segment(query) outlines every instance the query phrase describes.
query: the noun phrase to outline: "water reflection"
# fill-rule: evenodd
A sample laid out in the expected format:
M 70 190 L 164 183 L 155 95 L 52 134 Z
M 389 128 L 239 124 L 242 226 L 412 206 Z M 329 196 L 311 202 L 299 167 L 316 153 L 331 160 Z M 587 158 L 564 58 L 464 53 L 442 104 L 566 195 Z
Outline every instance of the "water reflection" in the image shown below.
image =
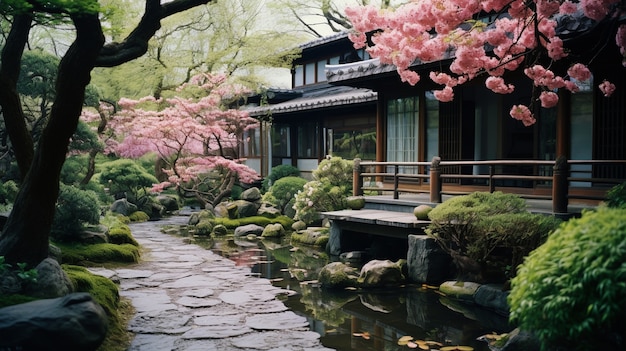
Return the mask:
M 476 337 L 489 333 L 502 333 L 510 330 L 506 318 L 486 310 L 472 307 L 441 296 L 434 291 L 415 285 L 408 285 L 396 288 L 354 291 L 347 290 L 331 291 L 321 288 L 316 281 L 320 269 L 332 260 L 325 252 L 309 247 L 292 247 L 287 240 L 235 240 L 232 236 L 221 239 L 214 239 L 190 236 L 182 232 L 189 240 L 232 260 L 238 265 L 250 267 L 252 273 L 271 280 L 274 284 L 292 292 L 285 295 L 284 303 L 293 311 L 308 318 L 311 328 L 320 334 L 324 346 L 340 350 L 408 350 L 408 346 L 400 346 L 396 343 L 401 336 L 410 335 L 416 339 L 431 340 L 453 345 L 468 345 L 479 351 L 489 350 L 485 343 L 476 341 Z

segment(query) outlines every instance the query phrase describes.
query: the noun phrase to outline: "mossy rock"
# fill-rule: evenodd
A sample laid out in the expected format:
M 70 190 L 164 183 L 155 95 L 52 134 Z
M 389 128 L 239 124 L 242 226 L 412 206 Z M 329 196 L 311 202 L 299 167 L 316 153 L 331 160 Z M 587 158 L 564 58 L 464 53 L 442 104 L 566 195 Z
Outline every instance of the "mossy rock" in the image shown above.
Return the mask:
M 209 236 L 213 232 L 214 224 L 212 220 L 202 220 L 194 227 L 195 229 L 195 233 L 196 235 L 205 236 Z
M 359 210 L 365 207 L 365 198 L 362 196 L 350 196 L 346 198 L 346 203 L 349 208 L 355 210 Z
M 150 217 L 146 212 L 140 211 L 136 211 L 134 212 L 128 216 L 131 222 L 144 222 L 149 220 L 151 218 Z
M 279 223 L 273 223 L 275 224 L 270 224 L 265 227 L 261 235 L 264 238 L 273 237 L 273 238 L 285 236 L 285 230 L 283 226 Z
M 448 281 L 441 284 L 439 288 L 440 292 L 447 296 L 466 301 L 474 301 L 474 295 L 478 289 L 482 285 L 474 282 L 452 281 Z
M 228 234 L 228 228 L 225 226 L 221 224 L 218 224 L 213 227 L 212 235 L 215 236 L 224 236 Z
M 138 242 L 135 239 L 132 235 L 130 228 L 126 225 L 121 225 L 114 227 L 110 228 L 108 232 L 109 239 L 109 243 L 118 245 L 125 244 L 130 244 L 135 246 L 139 246 Z
M 117 262 L 124 263 L 137 263 L 140 256 L 139 248 L 131 244 L 126 244 L 118 245 L 109 243 L 89 245 L 67 245 L 60 243 L 54 243 L 62 250 L 62 262 L 70 264 L 101 263 Z
M 417 219 L 420 220 L 429 220 L 429 219 L 428 215 L 433 208 L 431 206 L 425 205 L 420 205 L 416 207 L 415 207 L 413 212 Z

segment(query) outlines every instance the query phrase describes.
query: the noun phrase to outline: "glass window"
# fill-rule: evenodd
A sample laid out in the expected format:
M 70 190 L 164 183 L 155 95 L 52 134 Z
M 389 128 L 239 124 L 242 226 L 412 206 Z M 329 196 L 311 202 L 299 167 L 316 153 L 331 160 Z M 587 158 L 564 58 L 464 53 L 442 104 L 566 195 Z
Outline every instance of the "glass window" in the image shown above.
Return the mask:
M 272 157 L 291 157 L 290 150 L 290 140 L 291 142 L 290 133 L 290 126 L 287 125 L 275 124 L 272 129 L 271 135 L 272 141 Z
M 426 157 L 425 161 L 429 162 L 432 161 L 433 157 L 438 156 L 439 152 L 439 101 L 434 96 L 433 92 L 426 92 L 426 117 L 426 148 L 425 153 Z
M 417 153 L 418 149 L 418 130 L 419 102 L 418 97 L 410 97 L 388 100 L 387 119 L 387 161 L 392 162 L 414 162 L 418 161 Z M 402 171 L 408 173 L 413 171 L 407 170 Z
M 337 57 L 333 57 L 328 60 L 328 63 L 331 65 L 335 65 L 339 64 L 340 58 L 339 56 L 335 56 Z
M 309 123 L 304 123 L 298 126 L 298 158 L 318 158 L 318 152 L 319 128 L 317 122 L 307 122 Z
M 325 72 L 326 60 L 321 60 L 317 62 L 317 82 L 322 82 L 326 81 L 326 76 Z
M 304 70 L 302 65 L 297 65 L 294 70 L 294 87 L 296 87 L 304 85 Z
M 332 129 L 332 143 L 331 154 L 334 156 L 338 156 L 347 159 L 361 158 L 363 160 L 375 160 L 376 154 L 376 130 L 374 126 L 369 128 L 358 128 L 347 130 L 341 129 L 343 130 Z
M 593 84 L 582 86 L 580 92 L 571 95 L 571 124 L 570 137 L 571 143 L 570 158 L 574 160 L 591 160 L 593 157 L 592 153 L 593 147 L 593 109 L 593 95 L 591 89 Z M 592 175 L 592 166 L 588 164 L 580 164 L 578 165 L 571 165 L 570 172 L 570 176 L 578 178 L 590 178 Z M 591 186 L 590 182 L 572 182 L 570 186 Z
M 260 150 L 261 150 L 260 146 L 261 136 L 261 128 L 255 128 L 244 131 L 243 138 L 243 152 L 245 157 L 257 157 L 261 156 Z
M 315 67 L 315 63 L 311 62 L 313 63 L 309 63 L 305 64 L 305 84 L 311 84 L 315 83 L 315 74 L 316 72 Z

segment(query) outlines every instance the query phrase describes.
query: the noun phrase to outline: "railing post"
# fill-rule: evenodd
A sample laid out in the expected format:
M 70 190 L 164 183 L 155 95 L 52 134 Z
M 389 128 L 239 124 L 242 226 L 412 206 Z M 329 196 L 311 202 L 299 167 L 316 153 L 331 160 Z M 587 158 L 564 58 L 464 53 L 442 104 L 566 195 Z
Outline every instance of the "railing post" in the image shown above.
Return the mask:
M 437 156 L 434 156 L 431 162 L 430 173 L 430 202 L 435 203 L 442 203 L 442 198 L 441 194 L 442 188 L 440 173 L 440 163 L 441 159 Z
M 565 156 L 560 156 L 556 159 L 553 171 L 552 198 L 552 207 L 553 213 L 568 213 L 568 174 L 569 172 L 567 160 Z
M 361 176 L 361 168 L 360 164 L 361 160 L 360 158 L 355 158 L 353 164 L 353 194 L 354 196 L 358 196 L 363 195 L 363 191 L 362 188 L 363 184 L 363 180 Z
M 495 169 L 494 171 L 495 166 L 493 165 L 489 165 L 489 187 L 490 193 L 494 193 L 495 191 L 495 183 L 493 178 L 495 173 Z
M 399 185 L 399 179 L 398 175 L 399 171 L 399 167 L 398 165 L 394 165 L 394 184 L 393 197 L 394 199 L 398 199 L 399 197 L 399 193 L 398 189 Z

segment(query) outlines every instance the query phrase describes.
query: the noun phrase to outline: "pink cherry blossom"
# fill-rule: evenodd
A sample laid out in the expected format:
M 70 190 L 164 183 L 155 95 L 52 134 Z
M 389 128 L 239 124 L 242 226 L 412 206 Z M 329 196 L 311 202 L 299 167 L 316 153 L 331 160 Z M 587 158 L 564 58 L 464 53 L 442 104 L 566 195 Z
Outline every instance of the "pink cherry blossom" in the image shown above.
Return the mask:
M 413 85 L 420 83 L 420 75 L 411 69 L 414 65 L 451 59 L 448 76 L 428 73 L 432 80 L 444 87 L 435 94 L 442 101 L 450 101 L 454 96 L 452 88 L 481 76 L 485 77 L 485 85 L 495 92 L 504 93 L 512 91 L 513 86 L 506 81 L 507 72 L 521 69 L 537 88 L 545 92 L 540 99 L 543 105 L 555 106 L 555 90 L 565 88 L 572 92 L 578 91 L 577 82 L 587 80 L 589 73 L 584 62 L 579 62 L 579 57 L 570 54 L 557 34 L 557 18 L 574 14 L 580 11 L 591 20 L 599 22 L 608 16 L 623 16 L 623 9 L 616 5 L 620 0 L 413 0 L 393 8 L 381 10 L 371 5 L 346 9 L 346 14 L 354 26 L 354 33 L 349 34 L 356 47 L 366 47 L 371 56 L 379 59 L 381 63 L 395 65 L 402 80 Z M 623 62 L 626 67 L 626 25 L 621 24 L 615 34 L 615 40 L 624 58 Z M 527 125 L 535 123 L 531 113 L 523 111 L 518 107 L 514 107 L 511 112 Z M 375 32 L 371 39 L 372 45 L 367 47 L 365 33 Z M 603 94 L 613 92 L 610 85 L 602 84 Z M 566 75 L 563 69 L 564 64 L 571 66 Z M 541 62 L 554 70 L 536 64 Z M 566 63 L 556 62 L 565 59 L 570 60 Z M 484 19 L 487 12 L 491 18 Z
M 606 80 L 604 80 L 599 86 L 599 88 L 604 95 L 605 97 L 609 97 L 612 95 L 616 88 L 614 84 Z
M 194 77 L 187 83 L 177 89 L 181 96 L 160 100 L 149 97 L 138 100 L 123 99 L 119 102 L 122 109 L 111 119 L 110 126 L 115 129 L 120 141 L 113 145 L 117 154 L 124 157 L 137 158 L 149 153 L 154 153 L 169 166 L 163 170 L 168 176 L 168 182 L 155 185 L 155 191 L 169 186 L 183 187 L 194 182 L 203 182 L 202 178 L 216 170 L 224 174 L 236 174 L 240 181 L 249 182 L 259 178 L 256 172 L 243 163 L 243 159 L 236 157 L 244 130 L 258 127 L 258 122 L 244 111 L 225 108 L 224 99 L 235 98 L 244 91 L 243 87 L 227 84 L 225 75 L 202 74 Z M 190 94 L 199 98 L 183 97 Z
M 577 63 L 573 65 L 568 69 L 567 73 L 570 77 L 579 81 L 586 81 L 590 79 L 591 77 L 591 73 L 588 67 L 580 63 Z
M 524 105 L 515 105 L 511 108 L 510 113 L 511 117 L 518 120 L 522 121 L 522 122 L 525 126 L 529 126 L 534 124 L 536 121 L 532 113 L 528 107 Z
M 556 106 L 559 100 L 559 98 L 557 94 L 551 91 L 543 91 L 540 95 L 539 99 L 541 102 L 541 106 L 545 108 L 550 108 Z
M 506 84 L 503 78 L 499 77 L 495 77 L 491 76 L 493 77 L 488 77 L 485 82 L 486 86 L 491 90 L 497 93 L 503 94 L 507 94 L 513 92 L 514 90 L 514 86 L 510 84 Z

